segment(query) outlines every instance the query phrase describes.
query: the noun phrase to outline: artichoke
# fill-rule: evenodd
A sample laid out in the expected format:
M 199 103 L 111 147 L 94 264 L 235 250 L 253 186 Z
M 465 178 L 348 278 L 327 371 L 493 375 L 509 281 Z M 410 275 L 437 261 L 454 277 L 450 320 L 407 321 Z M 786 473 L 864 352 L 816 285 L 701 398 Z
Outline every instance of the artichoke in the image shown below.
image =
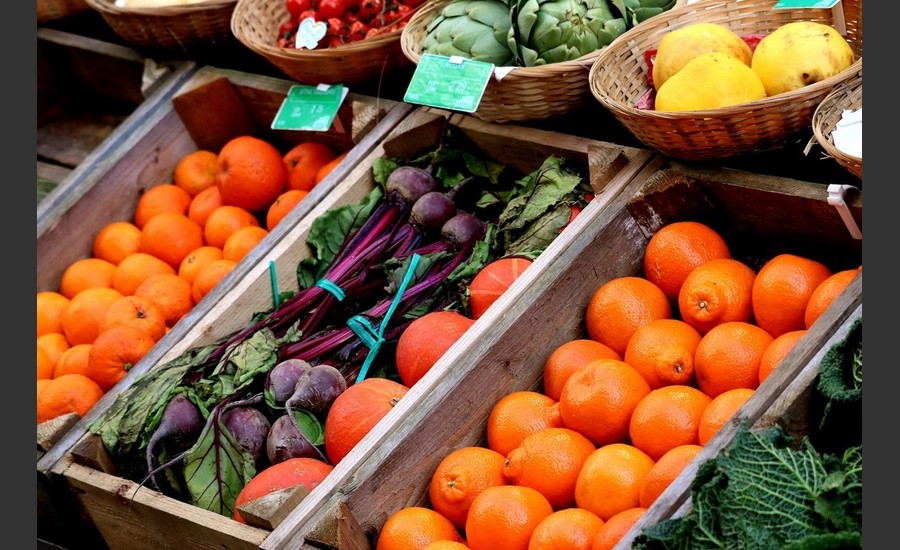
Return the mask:
M 657 15 L 674 7 L 676 0 L 612 0 L 613 4 L 624 17 L 626 25 L 629 29 L 653 16 Z
M 497 66 L 508 66 L 515 65 L 515 57 L 506 41 L 511 25 L 511 19 L 508 4 L 502 0 L 457 0 L 445 6 L 437 17 L 433 19 L 426 29 L 426 36 L 423 43 L 423 53 L 447 56 L 460 56 L 474 60 L 491 63 Z
M 607 0 L 510 0 L 512 25 L 508 34 L 508 43 L 516 58 L 517 64 L 523 66 L 534 66 L 572 60 L 606 46 L 625 31 L 627 26 L 624 17 L 612 8 Z

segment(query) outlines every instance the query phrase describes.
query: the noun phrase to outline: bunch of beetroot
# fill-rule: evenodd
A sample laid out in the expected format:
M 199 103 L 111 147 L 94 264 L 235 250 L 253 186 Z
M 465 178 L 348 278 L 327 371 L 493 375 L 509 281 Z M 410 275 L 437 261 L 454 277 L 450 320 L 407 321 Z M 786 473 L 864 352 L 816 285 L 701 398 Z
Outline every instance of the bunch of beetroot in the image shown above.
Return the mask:
M 318 42 L 317 49 L 332 47 L 399 30 L 407 24 L 413 13 L 425 0 L 286 0 L 286 7 L 290 17 L 279 26 L 276 44 L 279 48 L 296 48 L 296 34 L 301 22 L 307 19 L 324 22 L 327 26 L 326 35 Z

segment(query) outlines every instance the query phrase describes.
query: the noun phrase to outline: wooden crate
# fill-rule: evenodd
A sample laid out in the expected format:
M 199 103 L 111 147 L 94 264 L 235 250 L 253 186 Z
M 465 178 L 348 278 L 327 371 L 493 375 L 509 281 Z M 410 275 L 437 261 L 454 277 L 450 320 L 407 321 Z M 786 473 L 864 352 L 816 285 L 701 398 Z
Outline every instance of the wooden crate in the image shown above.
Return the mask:
M 478 147 L 495 160 L 512 166 L 523 173 L 534 172 L 549 155 L 558 155 L 591 173 L 591 183 L 597 194 L 590 208 L 600 208 L 615 197 L 652 156 L 651 152 L 551 132 L 488 124 L 472 117 L 420 108 L 403 120 L 400 125 L 325 197 L 291 227 L 264 256 L 274 262 L 278 280 L 296 285 L 294 274 L 298 262 L 312 254 L 306 242 L 313 220 L 330 208 L 359 202 L 375 187 L 371 167 L 375 159 L 385 155 L 409 157 L 435 145 L 447 123 L 460 130 Z M 271 531 L 240 524 L 231 519 L 175 500 L 145 488 L 135 492 L 137 484 L 117 476 L 109 467 L 95 436 L 82 437 L 77 446 L 54 466 L 53 473 L 62 475 L 111 548 L 255 548 L 267 541 Z M 213 342 L 247 325 L 253 313 L 271 307 L 271 286 L 268 261 L 257 263 L 241 275 L 203 316 L 160 360 L 172 359 L 182 351 Z M 335 479 L 345 479 L 379 441 L 370 439 L 372 445 L 361 446 L 341 461 L 334 470 Z M 577 236 L 577 230 L 566 229 L 545 252 L 565 248 Z M 413 387 L 403 401 L 414 404 L 425 393 L 418 390 L 427 387 L 430 373 Z M 384 431 L 403 418 L 394 415 L 380 423 Z M 510 289 L 511 297 L 527 295 L 528 289 L 521 286 Z M 303 502 L 311 502 L 328 494 L 312 491 Z M 481 322 L 482 331 L 491 325 Z
M 266 550 L 285 548 L 373 548 L 379 530 L 389 515 L 406 506 L 428 505 L 428 481 L 440 461 L 453 450 L 470 445 L 484 445 L 486 420 L 493 405 L 504 395 L 517 390 L 541 390 L 543 367 L 549 354 L 564 342 L 585 337 L 584 312 L 594 290 L 614 277 L 642 274 L 643 251 L 651 235 L 665 224 L 681 220 L 700 220 L 720 230 L 736 257 L 746 259 L 757 270 L 765 259 L 786 250 L 820 259 L 835 270 L 856 267 L 862 262 L 861 241 L 851 237 L 836 209 L 828 204 L 825 185 L 717 168 L 703 169 L 656 157 L 610 204 L 588 206 L 569 228 L 577 237 L 546 251 L 509 289 L 515 296 L 501 298 L 433 367 L 437 375 L 423 378 L 360 445 L 351 452 L 354 468 L 343 468 L 342 464 L 287 517 L 262 544 Z M 765 409 L 837 328 L 850 297 L 860 295 L 860 278 L 811 330 L 760 389 L 754 401 Z M 861 197 L 847 201 L 857 223 L 861 225 Z
M 65 506 L 70 501 L 59 494 L 59 481 L 52 478 L 51 469 L 87 431 L 87 427 L 112 404 L 120 388 L 127 387 L 135 378 L 158 363 L 188 332 L 201 333 L 209 328 L 198 324 L 204 313 L 214 308 L 227 287 L 246 275 L 249 265 L 265 256 L 269 248 L 288 231 L 290 226 L 337 186 L 353 165 L 366 155 L 412 108 L 401 103 L 350 93 L 328 132 L 274 132 L 267 128 L 294 82 L 211 67 L 196 69 L 166 97 L 116 131 L 121 135 L 115 143 L 107 142 L 90 162 L 83 163 L 71 176 L 65 193 L 53 193 L 39 206 L 37 225 L 37 290 L 57 290 L 62 271 L 75 260 L 90 256 L 94 237 L 105 224 L 117 220 L 131 220 L 139 195 L 152 186 L 170 182 L 176 161 L 184 155 L 201 147 L 217 151 L 229 138 L 244 134 L 260 135 L 287 149 L 300 141 L 317 140 L 350 153 L 269 236 L 235 268 L 234 272 L 167 333 L 115 388 L 111 390 L 82 418 L 73 423 L 52 421 L 39 426 L 37 472 L 39 495 L 47 495 L 39 505 L 40 531 L 62 533 L 75 531 L 65 525 L 76 522 L 82 511 Z
M 91 155 L 108 140 L 112 143 L 116 141 L 116 129 L 125 126 L 130 117 L 139 118 L 161 101 L 196 68 L 194 63 L 186 61 L 169 61 L 158 63 L 146 58 L 131 48 L 51 28 L 37 28 L 37 175 L 62 187 L 75 169 L 100 155 Z

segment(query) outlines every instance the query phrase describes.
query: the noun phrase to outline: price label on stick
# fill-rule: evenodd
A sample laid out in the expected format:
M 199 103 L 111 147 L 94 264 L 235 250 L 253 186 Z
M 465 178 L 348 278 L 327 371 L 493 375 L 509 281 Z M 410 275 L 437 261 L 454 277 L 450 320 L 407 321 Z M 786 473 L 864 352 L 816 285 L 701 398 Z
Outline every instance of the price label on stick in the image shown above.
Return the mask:
M 331 126 L 340 106 L 348 93 L 348 89 L 341 84 L 333 85 L 321 84 L 317 86 L 294 85 L 290 88 L 271 125 L 272 129 L 279 130 L 327 131 Z
M 428 54 L 424 54 L 419 62 L 404 96 L 404 102 L 471 113 L 476 111 L 488 82 L 494 69 L 494 64 L 476 61 L 456 56 L 451 57 Z
M 779 0 L 772 9 L 797 9 L 801 8 L 812 9 L 827 9 L 832 8 L 841 0 Z

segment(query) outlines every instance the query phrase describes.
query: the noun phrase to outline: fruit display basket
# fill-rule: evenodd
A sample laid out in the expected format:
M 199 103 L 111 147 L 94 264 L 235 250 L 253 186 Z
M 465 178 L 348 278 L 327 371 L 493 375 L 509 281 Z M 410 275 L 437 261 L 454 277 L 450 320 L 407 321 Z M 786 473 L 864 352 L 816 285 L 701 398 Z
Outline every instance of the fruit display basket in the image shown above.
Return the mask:
M 284 0 L 238 0 L 231 21 L 231 32 L 244 46 L 263 57 L 290 78 L 305 84 L 343 84 L 348 85 L 378 82 L 390 77 L 393 72 L 409 63 L 400 50 L 400 31 L 385 32 L 365 39 L 331 47 L 315 49 L 280 48 L 276 45 L 278 29 L 289 17 Z
M 497 400 L 515 390 L 541 391 L 544 365 L 551 352 L 565 342 L 585 337 L 585 310 L 595 290 L 612 278 L 641 274 L 644 250 L 651 235 L 668 223 L 685 220 L 701 221 L 721 232 L 737 257 L 755 257 L 760 261 L 787 250 L 819 259 L 834 269 L 857 266 L 861 261 L 861 241 L 852 237 L 819 184 L 728 169 L 692 167 L 657 155 L 604 208 L 587 207 L 571 225 L 574 237 L 563 247 L 546 250 L 515 282 L 496 304 L 446 352 L 414 389 L 417 398 L 399 402 L 385 420 L 392 420 L 365 437 L 354 455 L 359 462 L 352 470 L 339 467 L 301 503 L 264 543 L 263 548 L 372 548 L 388 516 L 407 506 L 429 506 L 429 483 L 438 463 L 452 451 L 466 446 L 485 445 L 487 418 Z M 749 401 L 744 413 L 755 418 L 764 413 L 828 339 L 861 299 L 860 276 L 810 329 L 775 372 L 756 391 L 752 412 Z M 855 218 L 861 223 L 861 196 L 848 204 Z
M 372 149 L 382 136 L 402 119 L 412 108 L 396 102 L 349 93 L 328 131 L 270 130 L 271 122 L 294 83 L 280 79 L 206 66 L 191 72 L 171 90 L 170 95 L 120 128 L 121 136 L 79 167 L 66 182 L 66 188 L 39 204 L 37 224 L 37 290 L 57 290 L 63 272 L 73 261 L 90 256 L 94 237 L 109 222 L 132 219 L 137 201 L 146 190 L 171 181 L 174 166 L 180 158 L 197 149 L 219 150 L 228 140 L 239 135 L 256 135 L 287 149 L 294 143 L 317 141 L 346 152 L 346 156 L 270 234 L 271 239 L 262 243 L 233 269 L 231 281 L 238 282 L 246 274 L 249 264 L 265 256 L 271 243 L 331 191 L 352 166 Z M 44 424 L 38 426 L 39 449 L 44 444 L 37 463 L 39 485 L 55 486 L 50 470 L 114 400 L 117 389 L 113 388 L 102 397 L 86 415 L 73 424 L 56 425 L 52 435 Z M 215 308 L 219 297 L 230 283 L 223 280 L 206 300 L 201 300 L 187 315 L 174 325 L 128 373 L 121 386 L 150 368 L 192 330 L 202 332 L 209 327 L 197 324 L 205 311 Z
M 56 20 L 87 11 L 91 9 L 85 0 L 37 0 L 37 23 L 40 24 Z
M 849 80 L 836 87 L 817 107 L 813 114 L 812 125 L 815 140 L 835 161 L 857 177 L 862 178 L 862 158 L 847 153 L 837 148 L 831 135 L 845 110 L 854 110 L 862 108 L 862 68 L 861 63 L 855 75 Z
M 200 2 L 167 6 L 131 8 L 117 6 L 114 0 L 85 0 L 90 7 L 98 12 L 114 32 L 133 47 L 147 54 L 180 58 L 209 53 L 233 42 L 233 37 L 230 30 L 231 15 L 235 5 L 235 0 L 207 0 Z
M 132 120 L 139 119 L 161 102 L 168 101 L 173 90 L 183 83 L 197 67 L 193 62 L 180 61 L 152 62 L 129 47 L 50 28 L 38 28 L 37 33 L 37 173 L 39 178 L 55 183 L 51 192 L 39 197 L 39 211 L 46 209 L 65 192 L 70 180 L 77 180 L 80 165 L 90 166 L 98 158 L 110 154 Z
M 358 204 L 374 190 L 373 164 L 383 156 L 411 158 L 437 143 L 449 124 L 493 160 L 527 174 L 537 169 L 548 155 L 562 156 L 589 176 L 595 196 L 584 210 L 599 210 L 615 197 L 653 156 L 652 152 L 552 132 L 508 125 L 499 127 L 471 117 L 427 108 L 416 108 L 344 175 L 330 192 L 299 215 L 263 254 L 254 254 L 253 261 L 215 299 L 215 306 L 210 308 L 163 353 L 152 358 L 157 365 L 193 348 L 214 342 L 245 326 L 255 313 L 272 306 L 272 272 L 286 288 L 296 284 L 297 263 L 314 253 L 307 241 L 315 220 L 327 211 L 341 206 Z M 82 432 L 73 446 L 51 466 L 54 476 L 62 479 L 111 548 L 193 547 L 198 548 L 244 548 L 277 547 L 288 542 L 279 535 L 296 530 L 288 508 L 272 530 L 246 525 L 227 517 L 164 495 L 118 475 L 97 435 Z M 335 480 L 345 480 L 354 473 L 356 465 L 381 449 L 381 437 L 404 418 L 392 413 L 379 422 L 367 444 L 360 443 L 333 468 Z M 544 251 L 554 257 L 579 235 L 577 230 L 563 230 Z M 417 403 L 430 383 L 424 378 L 404 395 L 403 402 Z M 487 339 L 495 320 L 473 324 L 473 331 Z M 330 494 L 313 489 L 302 501 L 312 503 Z M 529 294 L 529 288 L 520 287 L 509 296 L 522 298 Z M 117 389 L 121 392 L 134 379 L 129 375 Z
M 668 156 L 688 160 L 721 159 L 744 153 L 771 150 L 784 146 L 790 138 L 809 129 L 814 110 L 835 87 L 851 79 L 862 64 L 862 0 L 843 0 L 833 9 L 774 9 L 775 0 L 701 0 L 659 15 L 622 35 L 596 57 L 589 74 L 590 90 L 596 100 L 607 109 L 643 144 Z M 739 35 L 764 35 L 791 21 L 810 21 L 824 23 L 840 30 L 857 57 L 852 65 L 838 74 L 802 88 L 733 106 L 690 112 L 661 112 L 637 107 L 639 101 L 652 87 L 648 81 L 645 53 L 657 48 L 663 36 L 670 31 L 695 23 L 705 22 L 723 25 Z
M 587 106 L 591 98 L 587 77 L 589 71 L 602 49 L 572 60 L 530 67 L 515 68 L 501 79 L 493 78 L 489 81 L 476 111 L 472 114 L 483 120 L 500 123 L 513 121 L 520 122 L 548 119 L 565 115 Z M 401 42 L 403 54 L 417 65 L 420 61 L 428 26 L 451 0 L 429 0 L 416 13 L 402 32 Z M 672 11 L 684 4 L 684 0 L 677 0 Z M 646 20 L 635 27 L 642 27 Z

